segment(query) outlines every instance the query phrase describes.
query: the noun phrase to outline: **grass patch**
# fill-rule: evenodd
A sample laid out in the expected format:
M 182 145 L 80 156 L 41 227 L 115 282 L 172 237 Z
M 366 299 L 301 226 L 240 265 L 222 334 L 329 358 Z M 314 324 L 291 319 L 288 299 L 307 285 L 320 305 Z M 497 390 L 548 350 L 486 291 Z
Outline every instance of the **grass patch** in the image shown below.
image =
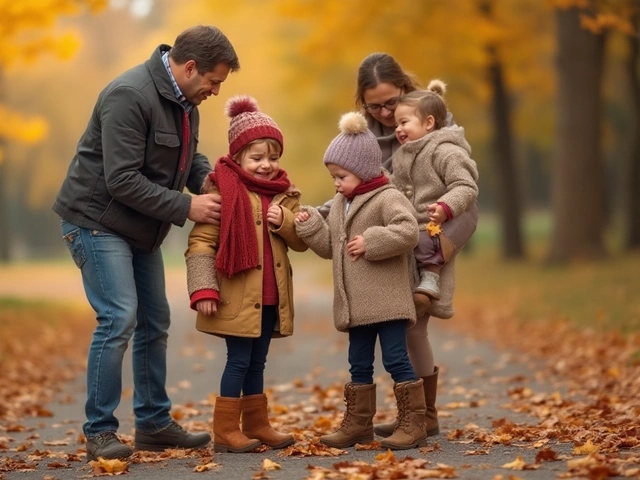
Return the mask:
M 469 252 L 464 251 L 457 259 L 456 275 L 457 285 L 455 302 L 491 308 L 511 307 L 518 321 L 557 320 L 566 320 L 582 328 L 590 327 L 602 330 L 616 330 L 626 333 L 638 331 L 640 327 L 640 282 L 640 253 L 627 254 L 615 253 L 600 262 L 576 262 L 561 266 L 545 265 L 544 256 L 548 252 L 551 223 L 549 215 L 535 214 L 527 217 L 523 227 L 527 241 L 527 261 L 506 262 L 500 258 L 497 246 L 499 233 L 497 220 L 492 217 L 482 219 Z

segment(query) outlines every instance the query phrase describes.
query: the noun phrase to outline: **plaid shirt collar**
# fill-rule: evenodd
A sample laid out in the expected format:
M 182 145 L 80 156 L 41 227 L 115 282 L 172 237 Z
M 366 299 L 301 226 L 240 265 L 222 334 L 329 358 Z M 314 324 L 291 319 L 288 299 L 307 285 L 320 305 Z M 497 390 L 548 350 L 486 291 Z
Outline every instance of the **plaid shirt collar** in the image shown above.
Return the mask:
M 172 84 L 174 92 L 177 98 L 188 114 L 190 113 L 194 106 L 194 105 L 188 102 L 186 98 L 180 89 L 171 70 L 168 58 L 169 54 L 168 51 L 163 54 L 162 59 Z

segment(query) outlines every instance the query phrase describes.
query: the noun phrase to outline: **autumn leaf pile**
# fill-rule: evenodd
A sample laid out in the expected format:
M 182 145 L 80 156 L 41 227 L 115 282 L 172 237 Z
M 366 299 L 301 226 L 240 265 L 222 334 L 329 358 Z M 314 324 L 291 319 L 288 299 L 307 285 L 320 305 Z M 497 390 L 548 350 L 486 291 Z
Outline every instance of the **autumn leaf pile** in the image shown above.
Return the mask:
M 510 402 L 502 406 L 517 412 L 527 413 L 538 419 L 537 425 L 520 426 L 497 422 L 491 436 L 460 431 L 460 436 L 467 436 L 487 446 L 496 443 L 522 441 L 542 446 L 549 442 L 568 442 L 574 444 L 573 455 L 586 457 L 569 459 L 567 478 L 581 474 L 591 478 L 606 478 L 617 475 L 633 477 L 640 476 L 640 369 L 640 336 L 636 333 L 625 335 L 615 331 L 597 331 L 593 329 L 579 329 L 562 320 L 529 322 L 519 322 L 510 307 L 479 308 L 463 302 L 455 321 L 448 325 L 460 333 L 492 342 L 506 351 L 517 352 L 516 361 L 529 363 L 539 382 L 550 387 L 553 391 L 537 392 L 526 386 L 509 387 Z M 550 448 L 545 455 L 552 459 L 557 456 Z
M 509 307 L 493 308 L 480 307 L 461 301 L 454 321 L 446 324 L 464 335 L 493 342 L 519 361 L 528 363 L 545 391 L 534 391 L 532 382 L 504 381 L 506 418 L 509 410 L 530 415 L 526 423 L 516 423 L 505 418 L 494 419 L 489 428 L 452 421 L 457 408 L 476 408 L 482 410 L 485 399 L 464 400 L 461 387 L 453 387 L 449 393 L 462 400 L 438 405 L 442 425 L 453 426 L 429 441 L 429 446 L 407 454 L 382 450 L 379 442 L 354 447 L 356 452 L 376 454 L 369 460 L 339 460 L 347 451 L 324 446 L 318 442 L 320 436 L 334 431 L 340 424 L 344 409 L 342 380 L 323 387 L 310 381 L 296 380 L 267 390 L 273 427 L 294 434 L 297 443 L 265 458 L 252 479 L 257 480 L 270 478 L 270 472 L 287 469 L 280 459 L 303 458 L 309 463 L 306 479 L 356 480 L 378 478 L 465 478 L 464 467 L 448 465 L 438 461 L 438 454 L 446 443 L 464 446 L 463 456 L 490 456 L 495 448 L 513 445 L 525 451 L 536 451 L 535 460 L 526 461 L 518 454 L 500 461 L 499 467 L 508 473 L 485 478 L 518 480 L 520 472 L 538 469 L 547 462 L 559 462 L 562 467 L 556 478 L 588 478 L 601 479 L 617 476 L 637 478 L 640 474 L 640 342 L 639 336 L 577 329 L 564 322 L 518 322 Z M 24 443 L 16 444 L 11 437 L 12 432 L 25 431 L 25 418 L 48 418 L 47 402 L 65 399 L 65 382 L 74 378 L 83 371 L 91 324 L 81 315 L 64 313 L 64 323 L 40 324 L 34 329 L 21 312 L 17 317 L 5 317 L 5 325 L 12 325 L 1 335 L 0 407 L 0 479 L 4 472 L 34 472 L 43 462 L 50 470 L 76 468 L 86 473 L 85 477 L 124 475 L 137 464 L 158 464 L 161 469 L 170 461 L 181 460 L 195 473 L 217 472 L 224 462 L 209 448 L 197 450 L 167 450 L 161 453 L 137 452 L 125 462 L 99 461 L 85 463 L 84 436 L 73 429 L 67 429 L 65 439 L 45 443 L 45 450 L 34 447 L 40 436 L 33 428 Z M 215 394 L 197 403 L 173 406 L 172 416 L 186 428 L 193 431 L 211 431 L 211 411 L 215 404 Z M 331 468 L 316 465 L 315 458 L 336 458 Z M 394 410 L 379 412 L 375 422 L 392 419 Z M 122 441 L 133 444 L 132 435 L 121 434 Z M 476 376 L 489 375 L 477 369 Z M 266 452 L 269 447 L 263 446 L 256 451 Z M 48 447 L 64 447 L 63 451 Z
M 73 400 L 65 392 L 65 383 L 74 379 L 85 370 L 86 354 L 93 324 L 91 314 L 71 308 L 67 309 L 48 309 L 0 308 L 0 420 L 3 430 L 10 432 L 22 428 L 17 422 L 26 417 L 50 417 L 51 413 L 45 405 L 55 398 L 63 402 Z

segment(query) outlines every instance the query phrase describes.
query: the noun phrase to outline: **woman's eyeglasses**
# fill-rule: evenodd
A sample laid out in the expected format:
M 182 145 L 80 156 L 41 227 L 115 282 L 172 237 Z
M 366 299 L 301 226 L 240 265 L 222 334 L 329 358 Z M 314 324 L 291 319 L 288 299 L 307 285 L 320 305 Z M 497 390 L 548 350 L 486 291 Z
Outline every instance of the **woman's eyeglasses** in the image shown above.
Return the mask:
M 388 111 L 393 112 L 396 108 L 401 97 L 397 96 L 390 99 L 382 104 L 364 104 L 363 107 L 370 113 L 376 114 L 380 112 L 382 108 L 386 108 Z

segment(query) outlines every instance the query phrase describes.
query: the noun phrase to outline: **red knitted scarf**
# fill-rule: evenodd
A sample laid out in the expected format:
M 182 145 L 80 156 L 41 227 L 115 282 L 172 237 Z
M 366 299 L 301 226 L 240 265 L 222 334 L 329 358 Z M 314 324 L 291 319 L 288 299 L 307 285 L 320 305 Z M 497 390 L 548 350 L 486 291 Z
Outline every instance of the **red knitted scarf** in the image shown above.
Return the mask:
M 352 200 L 355 196 L 369 192 L 389 183 L 388 178 L 383 174 L 378 177 L 372 179 L 366 182 L 359 184 L 350 194 L 345 196 L 347 199 Z
M 216 258 L 216 267 L 218 271 L 230 277 L 242 271 L 256 267 L 259 263 L 259 253 L 256 233 L 248 191 L 269 195 L 273 195 L 285 192 L 291 185 L 285 170 L 280 169 L 273 180 L 263 180 L 250 176 L 228 156 L 220 158 L 216 164 L 215 169 L 209 176 L 219 189 L 222 200 L 219 246 Z

